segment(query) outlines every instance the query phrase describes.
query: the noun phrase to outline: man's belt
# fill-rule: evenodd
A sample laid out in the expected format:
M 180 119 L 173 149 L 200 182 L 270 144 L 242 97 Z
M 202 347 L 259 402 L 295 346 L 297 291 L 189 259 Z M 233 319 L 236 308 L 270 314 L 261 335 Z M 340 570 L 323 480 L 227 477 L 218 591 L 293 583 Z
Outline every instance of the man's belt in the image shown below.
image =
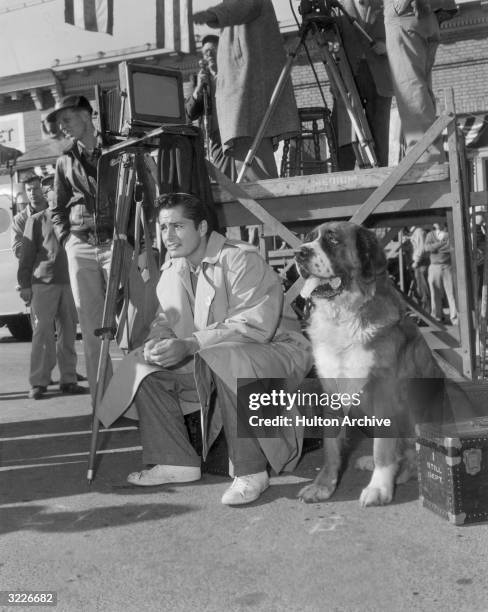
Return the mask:
M 104 246 L 108 244 L 112 241 L 113 235 L 113 230 L 106 228 L 101 228 L 96 230 L 93 228 L 89 229 L 72 229 L 71 232 L 73 235 L 77 237 L 81 240 L 93 246 Z

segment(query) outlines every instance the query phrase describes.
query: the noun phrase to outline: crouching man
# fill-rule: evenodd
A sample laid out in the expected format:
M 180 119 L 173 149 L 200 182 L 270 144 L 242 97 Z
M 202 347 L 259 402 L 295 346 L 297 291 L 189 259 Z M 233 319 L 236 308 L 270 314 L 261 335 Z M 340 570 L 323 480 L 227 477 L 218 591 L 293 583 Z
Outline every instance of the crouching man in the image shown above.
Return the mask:
M 163 266 L 157 290 L 160 308 L 144 347 L 129 354 L 118 368 L 106 392 L 98 414 L 102 423 L 108 427 L 133 402 L 138 414 L 145 469 L 128 475 L 128 481 L 134 485 L 143 486 L 196 481 L 201 478 L 200 458 L 190 443 L 183 414 L 199 409 L 202 414 L 204 456 L 223 426 L 235 480 L 222 497 L 222 503 L 230 505 L 245 504 L 256 500 L 269 485 L 268 464 L 277 474 L 284 468 L 293 469 L 300 456 L 303 432 L 292 426 L 277 428 L 272 437 L 263 438 L 238 436 L 237 422 L 247 408 L 237 395 L 237 378 L 262 380 L 278 378 L 285 382 L 285 390 L 291 391 L 299 385 L 312 363 L 310 345 L 301 333 L 299 324 L 292 310 L 284 306 L 284 298 L 279 278 L 250 245 L 229 240 L 212 230 L 211 214 L 194 195 L 175 193 L 159 197 L 158 219 L 163 240 L 170 258 Z

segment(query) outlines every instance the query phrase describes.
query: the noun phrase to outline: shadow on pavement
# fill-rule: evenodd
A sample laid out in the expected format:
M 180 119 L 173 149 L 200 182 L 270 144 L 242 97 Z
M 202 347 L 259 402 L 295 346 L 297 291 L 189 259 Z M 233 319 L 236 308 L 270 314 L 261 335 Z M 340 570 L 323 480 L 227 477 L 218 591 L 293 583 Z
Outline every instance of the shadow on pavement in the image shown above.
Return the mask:
M 67 533 L 89 531 L 111 527 L 123 526 L 142 521 L 158 521 L 182 514 L 198 510 L 198 506 L 166 503 L 130 504 L 115 506 L 105 506 L 87 510 L 75 511 L 65 511 L 60 505 L 48 507 L 40 505 L 0 508 L 0 535 L 21 530 L 31 530 L 43 532 Z M 53 512 L 53 508 L 61 509 Z

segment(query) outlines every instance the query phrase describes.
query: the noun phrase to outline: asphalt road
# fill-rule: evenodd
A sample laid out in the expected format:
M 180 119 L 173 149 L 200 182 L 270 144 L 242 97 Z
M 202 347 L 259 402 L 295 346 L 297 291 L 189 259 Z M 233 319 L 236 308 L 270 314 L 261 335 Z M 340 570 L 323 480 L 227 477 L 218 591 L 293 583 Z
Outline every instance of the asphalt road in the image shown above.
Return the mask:
M 125 484 L 125 475 L 140 466 L 139 436 L 131 421 L 121 421 L 115 431 L 101 433 L 103 451 L 95 483 L 87 487 L 85 476 L 90 424 L 88 396 L 62 397 L 53 386 L 44 400 L 28 400 L 27 366 L 31 344 L 12 341 L 5 330 L 0 328 L 0 591 L 56 591 L 59 611 L 176 611 L 350 612 L 409 611 L 488 611 L 488 525 L 455 527 L 419 505 L 416 481 L 398 487 L 395 502 L 387 507 L 360 509 L 357 499 L 369 476 L 353 468 L 351 461 L 331 502 L 307 505 L 296 500 L 298 489 L 314 475 L 322 457 L 320 449 L 306 455 L 295 473 L 272 478 L 272 486 L 256 503 L 236 509 L 220 505 L 220 498 L 230 481 L 225 476 L 205 475 L 200 483 L 139 489 Z M 364 439 L 353 452 L 364 454 L 370 443 Z M 0 610 L 27 610 L 31 607 L 0 605 Z

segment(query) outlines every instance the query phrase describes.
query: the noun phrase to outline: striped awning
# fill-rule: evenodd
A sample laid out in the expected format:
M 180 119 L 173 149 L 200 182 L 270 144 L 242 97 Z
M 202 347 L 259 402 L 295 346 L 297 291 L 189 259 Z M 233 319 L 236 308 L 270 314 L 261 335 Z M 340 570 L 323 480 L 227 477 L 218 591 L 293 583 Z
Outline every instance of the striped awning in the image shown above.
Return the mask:
M 456 118 L 457 124 L 460 129 L 463 133 L 465 140 L 465 145 L 468 147 L 474 147 L 477 143 L 488 124 L 488 114 L 472 114 L 464 117 L 460 116 Z

